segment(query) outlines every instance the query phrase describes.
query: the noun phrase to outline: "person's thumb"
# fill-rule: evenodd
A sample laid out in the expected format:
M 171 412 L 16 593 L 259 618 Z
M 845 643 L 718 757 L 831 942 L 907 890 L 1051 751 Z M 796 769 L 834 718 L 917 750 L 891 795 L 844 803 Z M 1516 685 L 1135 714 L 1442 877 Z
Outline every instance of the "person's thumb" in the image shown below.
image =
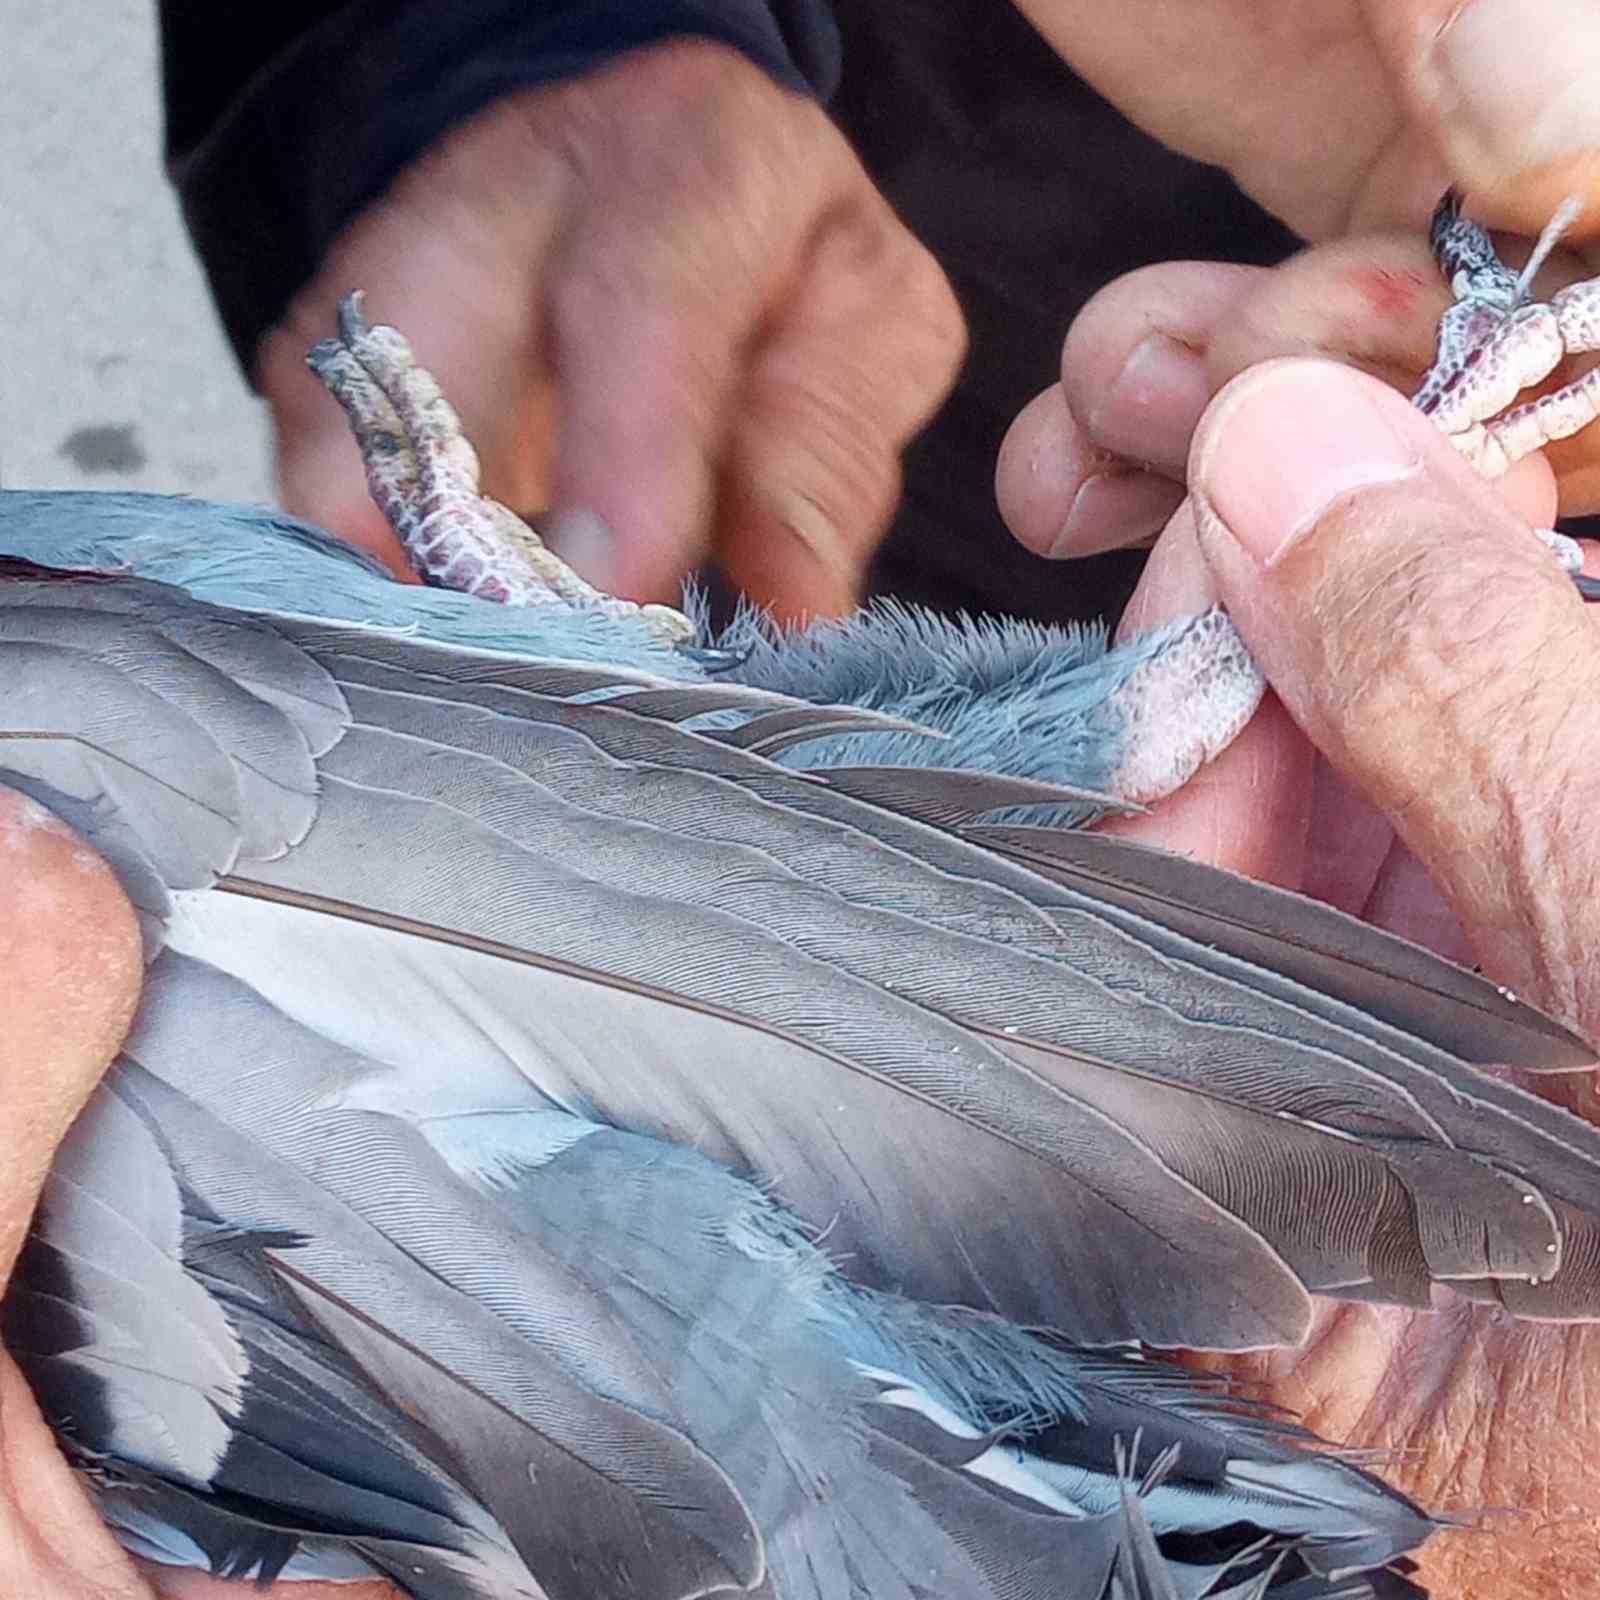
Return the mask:
M 1383 811 L 1453 903 L 1487 971 L 1528 997 L 1600 1035 L 1600 736 L 1592 688 L 1600 669 L 1600 622 L 1525 523 L 1468 469 L 1429 421 L 1378 381 L 1330 363 L 1289 359 L 1252 369 L 1223 390 L 1196 432 L 1190 470 L 1201 544 L 1226 606 L 1288 710 L 1314 743 Z

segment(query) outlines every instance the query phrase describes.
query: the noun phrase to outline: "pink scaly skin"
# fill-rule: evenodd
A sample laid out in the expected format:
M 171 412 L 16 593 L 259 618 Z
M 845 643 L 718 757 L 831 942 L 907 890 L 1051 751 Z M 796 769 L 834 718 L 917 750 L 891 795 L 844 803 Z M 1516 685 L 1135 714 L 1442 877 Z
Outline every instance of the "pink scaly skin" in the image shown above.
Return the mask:
M 362 454 L 372 497 L 393 527 L 414 569 L 428 582 L 515 607 L 563 603 L 637 617 L 672 644 L 690 640 L 695 629 L 683 613 L 664 605 L 639 605 L 604 595 L 588 584 L 544 545 L 534 528 L 504 505 L 481 493 L 479 462 L 454 410 L 398 330 L 385 326 L 369 327 L 361 317 L 359 292 L 340 302 L 337 338 L 322 341 L 310 352 L 307 363 L 345 409 Z
M 339 337 L 316 346 L 309 363 L 348 413 L 367 469 L 369 486 L 418 572 L 429 581 L 505 604 L 590 606 L 637 616 L 674 643 L 689 644 L 694 629 L 681 613 L 664 606 L 639 607 L 598 593 L 548 550 L 526 522 L 479 490 L 478 459 L 449 403 L 396 329 L 366 326 L 355 294 L 340 306 Z M 1600 413 L 1600 368 L 1549 396 L 1507 411 L 1522 389 L 1545 378 L 1567 355 L 1600 350 L 1600 279 L 1571 286 L 1541 304 L 1528 299 L 1532 277 L 1575 213 L 1571 201 L 1557 213 L 1520 276 L 1502 265 L 1485 230 L 1461 216 L 1454 194 L 1444 196 L 1430 229 L 1435 254 L 1458 302 L 1441 319 L 1437 356 L 1414 399 L 1485 476 L 1497 476 L 1525 454 L 1578 431 Z M 1126 759 L 1109 787 L 1118 804 L 1148 804 L 1175 792 L 1237 735 L 1254 714 L 1266 685 L 1227 614 L 1214 607 L 1178 626 L 1165 648 L 1131 673 L 1112 694 L 1128 730 Z M 1537 530 L 1566 571 L 1581 570 L 1581 550 L 1574 541 L 1550 530 Z
M 1461 216 L 1454 192 L 1446 194 L 1435 214 L 1430 233 L 1437 258 L 1458 302 L 1441 319 L 1436 357 L 1414 399 L 1480 472 L 1493 479 L 1532 451 L 1578 432 L 1600 415 L 1600 373 L 1592 371 L 1543 398 L 1509 409 L 1522 391 L 1548 377 L 1565 357 L 1600 351 L 1600 278 L 1568 286 L 1543 303 L 1530 300 L 1533 277 L 1578 212 L 1577 202 L 1568 200 L 1543 232 L 1525 269 L 1515 275 L 1499 261 L 1486 230 Z

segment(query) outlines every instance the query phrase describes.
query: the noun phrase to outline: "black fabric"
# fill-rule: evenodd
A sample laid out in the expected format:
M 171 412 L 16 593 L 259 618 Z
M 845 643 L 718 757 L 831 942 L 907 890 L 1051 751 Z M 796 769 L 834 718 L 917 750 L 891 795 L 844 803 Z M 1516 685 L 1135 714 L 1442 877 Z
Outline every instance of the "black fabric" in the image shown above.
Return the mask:
M 1116 275 L 1148 262 L 1191 256 L 1271 264 L 1295 248 L 1294 237 L 1237 191 L 1225 174 L 1174 155 L 1133 127 L 1063 65 L 1018 13 L 995 0 L 835 0 L 655 0 L 459 0 L 363 0 L 342 6 L 287 0 L 266 8 L 162 0 L 169 161 L 222 314 L 244 362 L 339 230 L 447 128 L 517 87 L 570 75 L 627 48 L 679 34 L 717 38 L 742 50 L 782 82 L 823 95 L 889 199 L 949 271 L 972 328 L 972 354 L 957 393 L 908 454 L 905 503 L 873 573 L 874 587 L 935 605 L 1059 620 L 1119 610 L 1141 563 L 1133 554 L 1059 565 L 1033 558 L 1007 536 L 994 505 L 991 481 L 998 444 L 1015 412 L 1055 378 L 1063 331 L 1089 295 Z
M 1058 377 L 1062 335 L 1082 304 L 1115 276 L 1152 262 L 1189 257 L 1271 264 L 1297 248 L 1294 236 L 1242 194 L 1222 171 L 1179 157 L 1137 129 L 1067 68 L 1017 11 L 989 0 L 845 0 L 836 6 L 843 34 L 845 75 L 832 107 L 887 196 L 948 272 L 969 320 L 972 350 L 958 390 L 908 454 L 904 505 L 874 571 L 874 587 L 948 610 L 963 608 L 1051 620 L 1118 612 L 1143 562 L 1135 553 L 1058 564 L 1035 558 L 1008 536 L 994 503 L 993 472 L 1001 438 L 1017 411 Z

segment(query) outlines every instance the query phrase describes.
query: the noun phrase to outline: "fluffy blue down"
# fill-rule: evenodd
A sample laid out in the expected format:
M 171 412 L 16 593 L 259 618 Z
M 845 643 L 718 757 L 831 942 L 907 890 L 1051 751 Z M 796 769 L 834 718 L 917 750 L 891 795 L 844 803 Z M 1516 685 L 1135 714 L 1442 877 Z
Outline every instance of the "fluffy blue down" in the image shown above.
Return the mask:
M 316 526 L 261 507 L 225 506 L 174 495 L 0 492 L 0 552 L 56 568 L 121 573 L 182 587 L 199 598 L 221 606 L 333 619 L 467 647 L 631 667 L 673 678 L 697 680 L 704 676 L 699 667 L 650 632 L 624 618 L 564 607 L 521 609 L 497 606 L 454 591 L 399 583 L 377 562 Z M 72 501 L 81 503 L 81 515 L 69 515 Z
M 1111 652 L 1103 624 L 1048 626 L 996 618 L 948 617 L 889 601 L 876 602 L 851 619 L 815 623 L 803 633 L 777 633 L 756 611 L 743 610 L 716 643 L 749 653 L 735 676 L 742 682 L 817 703 L 846 704 L 884 711 L 949 736 L 942 741 L 906 734 L 848 735 L 798 744 L 776 759 L 793 766 L 822 767 L 860 762 L 985 770 L 1106 792 L 1122 754 L 1127 730 L 1110 692 L 1165 646 L 1173 630 L 1161 628 Z

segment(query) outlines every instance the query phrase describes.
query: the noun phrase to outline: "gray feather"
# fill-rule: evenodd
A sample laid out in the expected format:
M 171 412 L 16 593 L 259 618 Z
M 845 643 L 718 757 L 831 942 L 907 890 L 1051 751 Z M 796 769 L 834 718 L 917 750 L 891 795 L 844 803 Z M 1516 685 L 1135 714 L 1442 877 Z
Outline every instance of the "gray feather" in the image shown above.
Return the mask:
M 1307 898 L 1271 888 L 1175 854 L 1136 846 L 1093 833 L 1031 827 L 976 825 L 965 835 L 1109 906 L 1118 907 L 1368 1013 L 1467 1059 L 1536 1071 L 1589 1070 L 1594 1064 L 1594 1047 L 1542 1013 L 1424 949 Z
M 1291 1429 L 1152 1364 L 1072 1347 L 1062 1339 L 1247 1347 L 1302 1338 L 1313 1291 L 1422 1305 L 1440 1281 L 1536 1316 L 1600 1316 L 1600 1133 L 1462 1059 L 1570 1070 L 1579 1041 L 1467 975 L 1295 899 L 1116 844 L 983 820 L 1103 809 L 1094 778 L 1120 738 L 1094 698 L 1138 662 L 1094 638 L 933 623 L 901 611 L 750 648 L 744 683 L 716 682 L 607 617 L 498 618 L 460 597 L 395 587 L 312 529 L 173 501 L 0 496 L 0 547 L 32 561 L 134 565 L 255 613 L 244 616 L 147 581 L 0 573 L 0 773 L 86 829 L 164 938 L 125 1057 L 64 1150 L 6 1308 L 7 1332 L 130 1547 L 246 1577 L 385 1571 L 428 1600 L 619 1593 L 672 1600 L 731 1586 L 786 1600 L 960 1596 L 1082 1600 L 1405 1594 L 1386 1566 L 1429 1532 L 1417 1509 Z M 1132 1494 L 1118 1444 L 1169 1465 Z M 1052 715 L 1077 731 L 1039 757 Z M 1045 1342 L 990 1314 L 1059 1330 Z

